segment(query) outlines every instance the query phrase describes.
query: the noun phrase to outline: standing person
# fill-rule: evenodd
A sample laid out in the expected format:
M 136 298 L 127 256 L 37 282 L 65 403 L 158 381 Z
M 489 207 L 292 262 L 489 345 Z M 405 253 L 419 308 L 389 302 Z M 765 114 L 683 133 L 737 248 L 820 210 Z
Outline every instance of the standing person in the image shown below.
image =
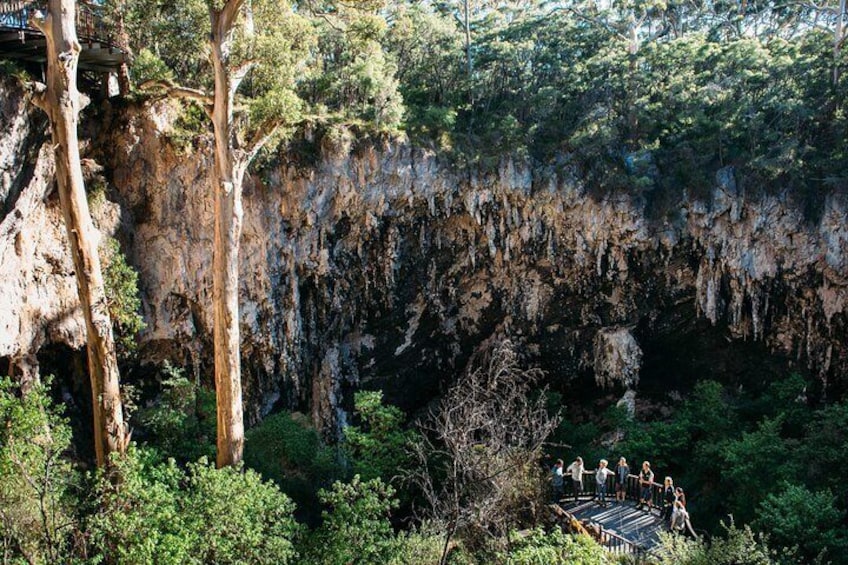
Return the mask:
M 679 486 L 675 488 L 675 500 L 681 502 L 684 508 L 686 507 L 686 497 L 683 488 Z
M 675 490 L 672 478 L 667 475 L 664 480 L 663 491 L 663 511 L 662 516 L 666 523 L 670 523 L 675 499 L 676 501 Z
M 553 502 L 557 503 L 564 497 L 564 484 L 563 467 L 564 463 L 562 459 L 558 459 L 551 470 L 552 478 L 551 478 L 553 490 Z
M 571 474 L 573 491 L 575 502 L 577 501 L 579 494 L 583 489 L 583 485 L 582 481 L 585 470 L 584 464 L 582 458 L 578 456 L 573 463 L 568 466 L 566 471 Z
M 626 497 L 627 482 L 627 478 L 630 472 L 626 459 L 621 456 L 615 468 L 615 496 L 617 501 L 624 501 Z
M 646 506 L 649 513 L 652 511 L 652 490 L 654 475 L 650 467 L 650 463 L 648 461 L 644 461 L 639 475 L 640 495 L 640 500 L 637 509 L 641 509 Z
M 689 515 L 681 501 L 677 499 L 674 503 L 670 524 L 671 531 L 680 534 L 685 533 L 687 523 L 689 519 Z
M 608 461 L 605 459 L 601 459 L 595 474 L 596 484 L 596 498 L 600 506 L 605 507 L 607 506 L 606 502 L 607 480 L 609 476 L 615 474 L 608 467 Z

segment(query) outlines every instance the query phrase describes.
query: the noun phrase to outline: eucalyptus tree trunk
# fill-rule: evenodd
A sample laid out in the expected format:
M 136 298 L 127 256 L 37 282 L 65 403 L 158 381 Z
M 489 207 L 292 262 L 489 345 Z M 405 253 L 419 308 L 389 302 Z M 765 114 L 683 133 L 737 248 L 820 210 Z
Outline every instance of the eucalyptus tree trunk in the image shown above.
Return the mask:
M 833 59 L 834 59 L 833 76 L 832 80 L 835 86 L 838 82 L 840 77 L 839 58 L 841 47 L 845 40 L 845 25 L 844 25 L 846 14 L 846 0 L 840 0 L 835 25 L 834 36 Z
M 211 58 L 213 64 L 215 84 L 214 100 L 211 114 L 215 141 L 214 167 L 212 177 L 214 197 L 213 306 L 215 379 L 217 402 L 217 467 L 237 464 L 242 459 L 244 438 L 241 376 L 238 289 L 239 279 L 238 264 L 243 212 L 242 205 L 242 184 L 246 166 L 244 160 L 237 157 L 234 146 L 236 140 L 233 128 L 233 98 L 243 75 L 234 74 L 228 65 L 232 41 L 232 30 L 244 0 L 229 0 L 221 10 L 210 9 L 212 31 L 210 36 Z
M 49 0 L 47 15 L 37 14 L 32 21 L 45 35 L 47 44 L 47 63 L 46 86 L 36 96 L 35 103 L 47 113 L 50 120 L 54 147 L 57 186 L 75 270 L 81 309 L 86 323 L 89 373 L 91 381 L 96 460 L 99 466 L 107 465 L 111 454 L 125 452 L 128 437 L 122 410 L 116 352 L 98 251 L 99 233 L 95 230 L 88 206 L 81 167 L 77 128 L 81 99 L 76 84 L 78 59 L 81 48 L 77 38 L 75 24 L 76 0 Z
M 469 8 L 469 0 L 464 0 L 463 6 L 464 10 L 463 21 L 464 28 L 466 59 L 466 72 L 470 90 L 471 85 L 473 70 L 472 64 L 471 47 L 470 17 Z

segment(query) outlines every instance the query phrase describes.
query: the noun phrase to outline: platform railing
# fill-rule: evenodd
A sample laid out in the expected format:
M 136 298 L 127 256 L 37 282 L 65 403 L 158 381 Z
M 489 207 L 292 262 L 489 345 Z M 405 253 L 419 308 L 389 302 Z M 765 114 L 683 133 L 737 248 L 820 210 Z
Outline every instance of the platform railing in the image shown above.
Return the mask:
M 77 34 L 80 41 L 91 44 L 96 42 L 109 46 L 118 47 L 111 26 L 107 24 L 102 7 L 89 2 L 78 1 L 76 5 L 76 20 Z M 37 10 L 46 11 L 46 2 L 42 0 L 27 2 L 11 2 L 0 0 L 0 27 L 10 30 L 25 32 L 40 33 L 30 22 L 31 17 Z
M 590 471 L 585 473 L 583 481 L 583 487 L 580 492 L 579 499 L 589 499 L 594 498 L 597 494 L 597 485 L 594 475 L 594 471 Z M 629 500 L 640 501 L 642 487 L 641 487 L 638 475 L 628 475 L 625 487 L 625 497 Z M 663 485 L 652 481 L 651 486 L 651 502 L 653 507 L 661 509 L 664 503 L 663 498 Z M 565 494 L 564 498 L 567 500 L 573 497 L 571 479 L 570 475 L 566 474 L 564 477 L 564 490 Z M 615 482 L 613 476 L 608 476 L 606 482 L 606 494 L 608 498 L 615 498 Z
M 615 555 L 630 555 L 638 557 L 643 557 L 647 555 L 647 551 L 644 547 L 613 532 L 601 528 L 601 538 L 600 542 L 602 546 Z
M 594 524 L 598 531 L 599 543 L 612 553 L 619 555 L 630 555 L 640 558 L 645 557 L 648 552 L 644 546 L 623 537 L 612 531 L 605 529 L 599 524 Z M 578 500 L 588 501 L 597 497 L 597 484 L 594 471 L 584 473 L 583 486 L 578 496 Z M 625 486 L 625 499 L 637 501 L 641 499 L 641 486 L 639 476 L 630 474 L 627 478 Z M 652 505 L 658 512 L 662 511 L 664 502 L 663 484 L 651 482 L 651 499 Z M 606 484 L 606 495 L 608 500 L 615 500 L 615 480 L 613 475 L 607 477 Z M 567 501 L 573 498 L 571 478 L 567 473 L 564 477 L 564 496 L 563 500 Z

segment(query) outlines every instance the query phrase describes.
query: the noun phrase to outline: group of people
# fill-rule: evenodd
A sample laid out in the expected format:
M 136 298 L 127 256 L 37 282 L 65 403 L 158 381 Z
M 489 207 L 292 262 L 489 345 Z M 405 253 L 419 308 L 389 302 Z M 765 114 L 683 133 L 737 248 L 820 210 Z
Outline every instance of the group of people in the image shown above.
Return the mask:
M 613 470 L 609 469 L 607 459 L 601 459 L 596 470 L 586 471 L 582 458 L 578 456 L 571 464 L 564 468 L 564 460 L 558 459 L 551 470 L 554 502 L 559 502 L 565 495 L 565 475 L 571 476 L 574 500 L 577 501 L 580 493 L 584 491 L 583 482 L 584 475 L 594 475 L 596 483 L 595 500 L 602 508 L 607 506 L 607 496 L 608 478 L 612 475 L 615 492 L 615 502 L 622 502 L 626 499 L 628 479 L 630 475 L 630 468 L 625 458 L 621 457 Z M 683 533 L 686 529 L 689 516 L 686 507 L 686 495 L 681 487 L 675 487 L 672 478 L 666 476 L 662 486 L 662 504 L 661 515 L 672 531 Z M 636 509 L 652 511 L 654 499 L 653 493 L 654 481 L 654 474 L 648 461 L 644 461 L 637 476 L 639 488 L 639 503 Z

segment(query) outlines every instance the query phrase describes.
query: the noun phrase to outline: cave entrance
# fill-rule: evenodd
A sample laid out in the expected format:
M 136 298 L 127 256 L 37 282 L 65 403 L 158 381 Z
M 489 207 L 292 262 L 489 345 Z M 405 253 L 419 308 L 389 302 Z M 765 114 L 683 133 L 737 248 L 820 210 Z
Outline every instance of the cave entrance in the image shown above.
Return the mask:
M 800 373 L 810 383 L 810 376 L 804 367 L 799 367 L 794 360 L 778 353 L 770 351 L 763 341 L 733 339 L 726 327 L 714 326 L 704 319 L 697 319 L 690 330 L 685 332 L 662 332 L 637 336 L 643 351 L 643 360 L 638 393 L 640 397 L 656 400 L 667 398 L 669 392 L 676 391 L 685 397 L 698 381 L 713 380 L 723 385 L 753 392 L 764 390 L 770 383 L 794 373 Z
M 92 397 L 88 372 L 86 352 L 84 348 L 74 349 L 62 344 L 51 344 L 41 348 L 37 355 L 43 381 L 50 375 L 51 379 L 50 393 L 55 406 L 63 408 L 63 416 L 67 418 L 72 430 L 72 441 L 76 456 L 81 459 L 94 461 Z

